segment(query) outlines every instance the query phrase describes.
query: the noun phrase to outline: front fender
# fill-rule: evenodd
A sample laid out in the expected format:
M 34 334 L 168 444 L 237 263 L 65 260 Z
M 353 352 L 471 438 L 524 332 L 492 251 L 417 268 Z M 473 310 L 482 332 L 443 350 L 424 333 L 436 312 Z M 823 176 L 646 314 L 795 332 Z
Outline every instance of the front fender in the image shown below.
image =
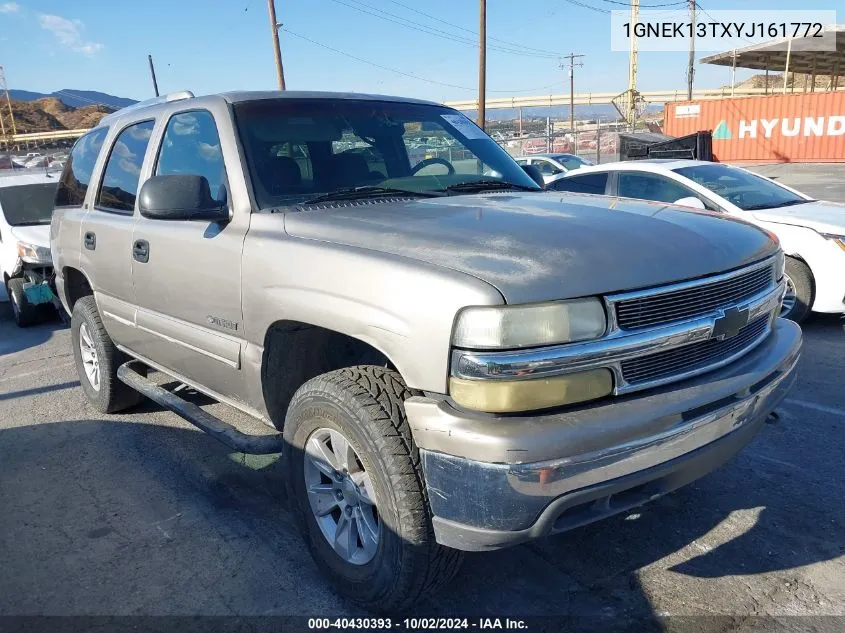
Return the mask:
M 269 226 L 273 219 L 256 214 L 245 244 L 243 269 L 243 307 L 245 334 L 251 345 L 262 346 L 267 328 L 279 320 L 299 321 L 342 333 L 366 342 L 383 353 L 396 367 L 410 388 L 442 393 L 447 391 L 451 337 L 455 316 L 461 308 L 471 305 L 501 305 L 505 300 L 494 287 L 466 274 L 401 257 L 358 248 L 293 237 L 256 227 L 257 222 Z

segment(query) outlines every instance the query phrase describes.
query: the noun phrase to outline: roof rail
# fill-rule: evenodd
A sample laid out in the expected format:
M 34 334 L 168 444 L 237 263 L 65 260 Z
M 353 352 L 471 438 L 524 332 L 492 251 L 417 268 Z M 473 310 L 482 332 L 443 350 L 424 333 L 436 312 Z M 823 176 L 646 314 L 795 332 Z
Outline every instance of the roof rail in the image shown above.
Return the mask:
M 101 119 L 98 125 L 108 124 L 114 119 L 128 112 L 138 109 L 149 107 L 154 105 L 193 98 L 194 94 L 190 91 L 185 90 L 170 93 L 135 103 L 120 109 L 107 115 Z

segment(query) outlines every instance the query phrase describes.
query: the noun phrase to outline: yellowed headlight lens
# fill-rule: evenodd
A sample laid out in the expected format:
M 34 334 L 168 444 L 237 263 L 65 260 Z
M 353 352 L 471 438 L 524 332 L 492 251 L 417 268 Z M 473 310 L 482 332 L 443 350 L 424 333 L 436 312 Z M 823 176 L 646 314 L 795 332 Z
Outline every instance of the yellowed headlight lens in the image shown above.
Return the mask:
M 536 410 L 596 399 L 610 394 L 613 389 L 613 379 L 610 369 L 597 369 L 547 378 L 509 381 L 481 380 L 474 380 L 452 377 L 450 381 L 450 395 L 459 405 L 475 410 L 493 413 L 507 413 Z

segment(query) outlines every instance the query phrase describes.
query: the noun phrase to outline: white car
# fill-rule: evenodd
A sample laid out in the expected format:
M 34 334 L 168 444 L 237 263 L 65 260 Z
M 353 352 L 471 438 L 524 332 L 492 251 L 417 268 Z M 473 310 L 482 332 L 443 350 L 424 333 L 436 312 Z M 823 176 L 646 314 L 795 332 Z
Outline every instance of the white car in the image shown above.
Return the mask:
M 12 307 L 15 320 L 19 326 L 24 327 L 37 321 L 40 305 L 53 303 L 49 282 L 52 272 L 52 260 L 49 245 L 51 219 L 58 179 L 58 174 L 28 173 L 0 177 L 0 271 Z
M 695 160 L 645 160 L 632 162 L 613 163 L 578 169 L 548 186 L 550 190 L 608 195 L 677 204 L 727 214 L 767 229 L 778 237 L 786 255 L 787 293 L 784 299 L 782 315 L 799 323 L 812 311 L 827 313 L 845 313 L 845 204 L 819 201 L 780 183 L 735 166 Z
M 549 153 L 545 154 L 533 154 L 530 156 L 522 156 L 515 158 L 516 162 L 522 166 L 527 165 L 532 165 L 536 167 L 543 176 L 544 183 L 547 185 L 561 178 L 570 171 L 586 166 L 593 165 L 591 161 L 572 154 L 564 153 Z

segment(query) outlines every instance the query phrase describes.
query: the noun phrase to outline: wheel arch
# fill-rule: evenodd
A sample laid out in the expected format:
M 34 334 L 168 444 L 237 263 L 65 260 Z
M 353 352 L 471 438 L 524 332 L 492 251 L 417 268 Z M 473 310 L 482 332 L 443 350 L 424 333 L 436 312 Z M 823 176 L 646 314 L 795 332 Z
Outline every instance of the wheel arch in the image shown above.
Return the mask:
M 266 410 L 271 420 L 278 428 L 282 428 L 289 403 L 296 390 L 311 378 L 335 370 L 358 365 L 372 365 L 392 368 L 401 374 L 401 370 L 385 352 L 371 343 L 351 335 L 305 322 L 292 320 L 277 320 L 269 325 L 265 333 L 261 365 L 261 390 Z
M 83 297 L 94 294 L 92 285 L 87 275 L 81 270 L 74 267 L 67 266 L 62 269 L 62 277 L 64 281 L 61 300 L 70 315 L 71 314 L 75 303 Z

